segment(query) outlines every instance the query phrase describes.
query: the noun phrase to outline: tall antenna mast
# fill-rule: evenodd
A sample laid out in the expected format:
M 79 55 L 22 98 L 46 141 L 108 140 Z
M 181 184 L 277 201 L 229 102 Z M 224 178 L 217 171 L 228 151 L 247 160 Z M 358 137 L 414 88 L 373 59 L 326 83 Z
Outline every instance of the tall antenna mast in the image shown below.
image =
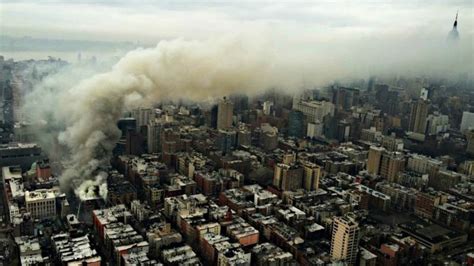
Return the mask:
M 454 24 L 454 27 L 457 27 L 458 13 L 458 11 L 457 11 Z

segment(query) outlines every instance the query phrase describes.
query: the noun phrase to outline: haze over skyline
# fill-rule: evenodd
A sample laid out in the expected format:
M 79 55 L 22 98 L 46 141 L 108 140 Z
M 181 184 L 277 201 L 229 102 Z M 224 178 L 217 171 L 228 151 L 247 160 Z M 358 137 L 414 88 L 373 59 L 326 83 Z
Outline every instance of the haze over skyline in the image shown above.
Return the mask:
M 377 38 L 383 39 L 410 38 L 414 35 L 426 39 L 436 39 L 445 36 L 450 29 L 457 10 L 459 10 L 459 29 L 461 36 L 472 43 L 474 24 L 474 9 L 471 1 L 337 1 L 299 1 L 295 2 L 283 1 L 274 2 L 266 1 L 242 1 L 238 3 L 227 1 L 161 1 L 156 3 L 152 1 L 90 1 L 86 0 L 66 1 L 51 0 L 45 1 L 2 1 L 0 8 L 0 31 L 2 35 L 9 35 L 17 37 L 28 36 L 39 38 L 76 40 L 136 42 L 152 45 L 163 39 L 185 38 L 192 39 L 212 38 L 222 34 L 255 32 L 269 34 L 278 41 L 291 41 L 310 45 L 315 42 L 329 42 Z
M 0 244 L 0 265 L 217 265 L 221 266 L 286 265 L 474 265 L 474 0 L 253 0 L 0 0 Z

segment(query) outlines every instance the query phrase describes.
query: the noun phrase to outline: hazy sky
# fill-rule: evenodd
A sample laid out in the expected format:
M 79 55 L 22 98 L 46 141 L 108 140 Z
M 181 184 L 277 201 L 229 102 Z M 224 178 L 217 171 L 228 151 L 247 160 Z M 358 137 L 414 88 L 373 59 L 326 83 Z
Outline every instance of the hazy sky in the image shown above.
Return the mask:
M 474 30 L 474 1 L 470 0 L 424 0 L 420 1 L 412 0 L 384 1 L 379 0 L 347 1 L 201 1 L 102 0 L 50 0 L 44 1 L 0 0 L 0 33 L 5 35 L 64 39 L 127 41 L 154 44 L 160 39 L 181 38 L 207 38 L 235 32 L 269 32 L 276 38 L 310 44 L 315 41 L 324 42 L 351 40 L 355 38 L 378 38 L 385 39 L 409 37 L 415 35 L 428 39 L 446 36 L 452 25 L 456 11 L 459 10 L 459 29 L 461 37 L 472 41 Z

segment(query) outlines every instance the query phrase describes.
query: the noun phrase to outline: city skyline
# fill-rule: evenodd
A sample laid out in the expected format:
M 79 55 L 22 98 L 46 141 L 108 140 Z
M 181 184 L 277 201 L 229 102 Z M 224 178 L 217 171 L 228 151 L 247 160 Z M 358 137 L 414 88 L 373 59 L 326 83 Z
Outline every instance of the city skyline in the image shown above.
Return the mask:
M 248 266 L 281 265 L 289 266 L 474 265 L 474 3 L 470 1 L 372 1 L 250 1 L 46 0 L 0 1 L 0 265 L 123 265 L 166 266 L 189 265 Z

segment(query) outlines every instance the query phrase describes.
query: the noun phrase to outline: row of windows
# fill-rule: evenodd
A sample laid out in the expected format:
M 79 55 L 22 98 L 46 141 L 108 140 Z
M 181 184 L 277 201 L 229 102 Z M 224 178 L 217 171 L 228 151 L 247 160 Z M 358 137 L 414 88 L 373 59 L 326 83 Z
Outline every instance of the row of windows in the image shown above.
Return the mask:
M 44 201 L 40 202 L 31 202 L 27 203 L 27 205 L 32 206 L 40 206 L 49 205 L 53 205 L 56 203 L 53 201 Z
M 8 155 L 2 155 L 1 157 L 2 159 L 13 158 L 31 157 L 40 156 L 40 154 L 38 153 L 34 153 L 32 154 L 24 154 Z
M 45 206 L 47 207 L 33 208 L 26 208 L 31 210 L 33 211 L 38 210 L 42 211 L 40 210 L 55 210 L 54 206 Z

